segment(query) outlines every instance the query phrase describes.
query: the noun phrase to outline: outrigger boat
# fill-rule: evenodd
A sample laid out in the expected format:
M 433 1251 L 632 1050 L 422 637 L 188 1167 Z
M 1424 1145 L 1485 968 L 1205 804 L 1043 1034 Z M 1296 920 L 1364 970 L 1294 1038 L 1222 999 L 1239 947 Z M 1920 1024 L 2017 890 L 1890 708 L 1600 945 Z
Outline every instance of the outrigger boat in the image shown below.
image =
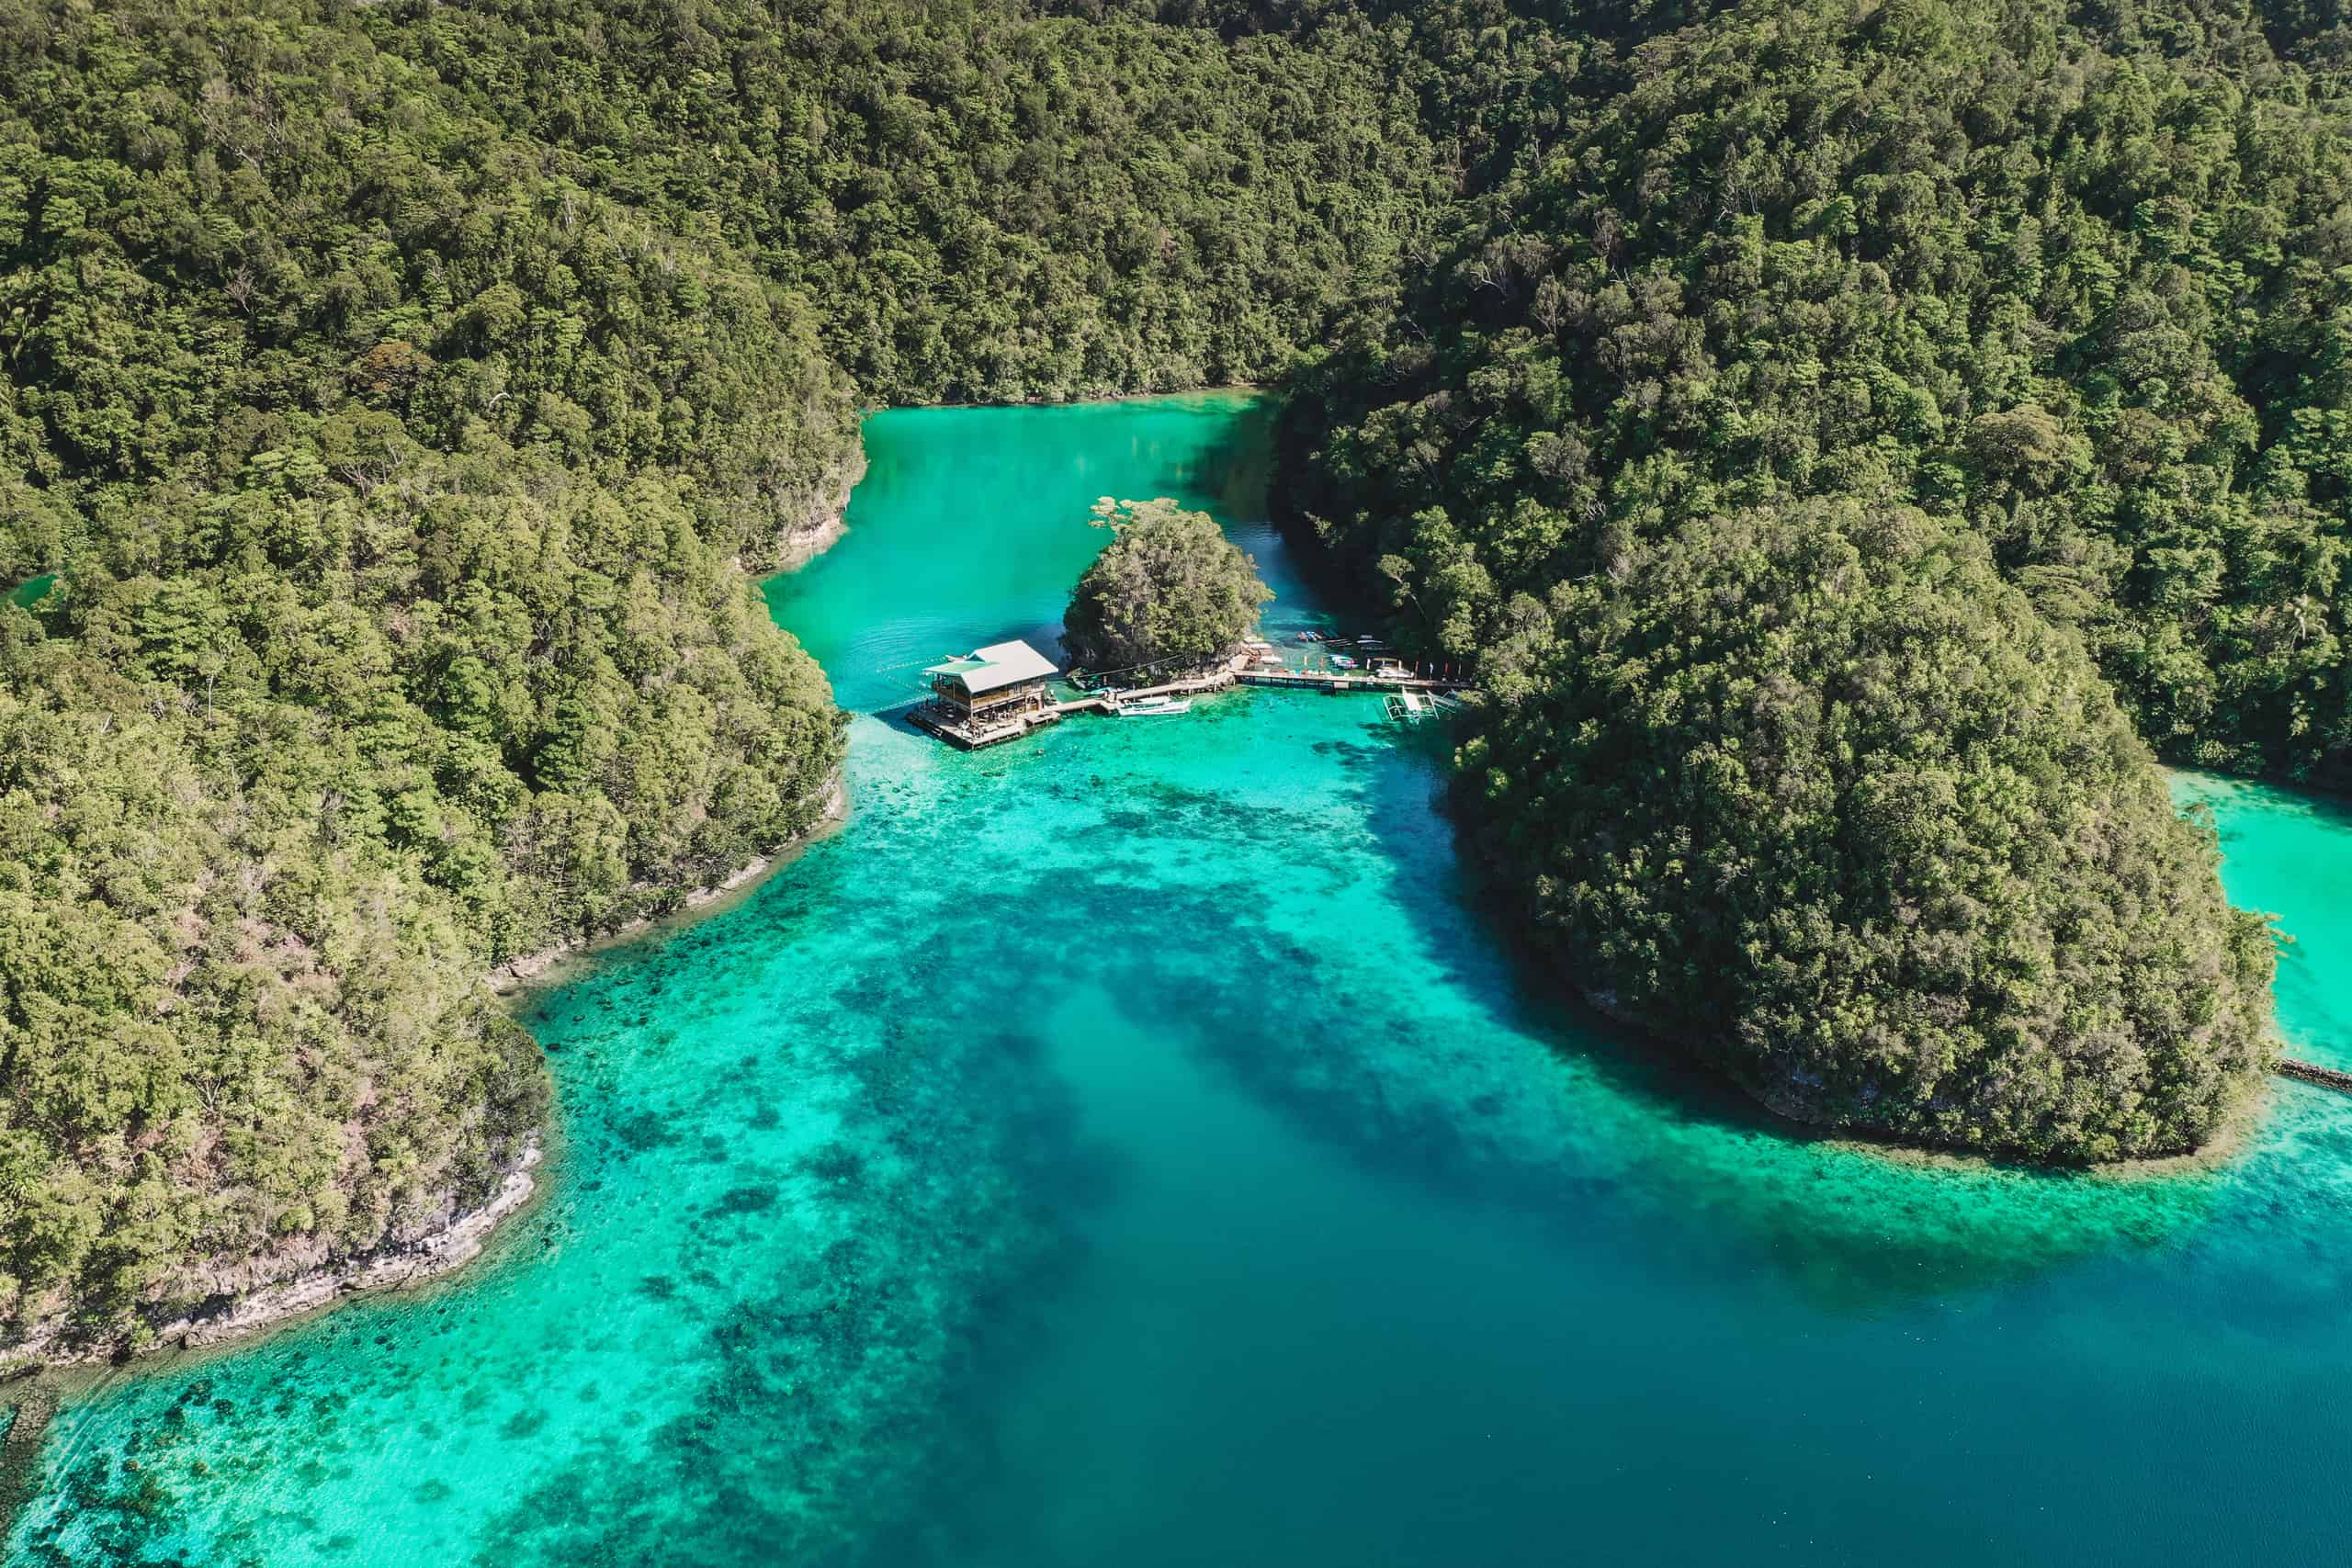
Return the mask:
M 1120 716 L 1151 716 L 1179 715 L 1188 712 L 1191 705 L 1190 698 L 1153 697 L 1123 704 L 1117 708 Z

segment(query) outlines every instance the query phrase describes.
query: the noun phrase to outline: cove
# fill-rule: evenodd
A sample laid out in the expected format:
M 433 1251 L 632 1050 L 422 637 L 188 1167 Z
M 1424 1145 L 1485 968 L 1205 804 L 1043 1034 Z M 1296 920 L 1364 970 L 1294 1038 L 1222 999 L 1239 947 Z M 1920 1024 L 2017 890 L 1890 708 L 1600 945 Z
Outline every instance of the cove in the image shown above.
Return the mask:
M 823 660 L 853 720 L 850 824 L 720 914 L 599 957 L 533 1004 L 560 1104 L 548 1196 L 458 1278 L 416 1294 L 365 1301 L 243 1348 L 147 1367 L 85 1390 L 55 1419 L 8 1549 L 16 1563 L 1384 1564 L 1602 1562 L 2247 1562 L 2330 1551 L 2352 1517 L 2335 1472 L 2352 1390 L 2352 1099 L 2285 1082 L 2232 1159 L 2150 1179 L 2021 1175 L 1806 1139 L 1541 992 L 1471 897 L 1440 816 L 1434 736 L 1390 726 L 1379 700 L 1240 691 L 1173 720 L 1074 719 L 1025 744 L 965 756 L 895 722 L 921 663 L 1007 636 L 1049 644 L 1069 582 L 1103 536 L 1085 525 L 1095 497 L 1170 495 L 1217 513 L 1269 574 L 1277 636 L 1321 615 L 1299 567 L 1263 523 L 1264 404 L 1209 395 L 1069 408 L 879 413 L 844 541 L 769 591 L 776 615 Z M 2306 1054 L 2352 1066 L 2352 818 L 2275 791 L 2185 775 L 2179 790 L 2216 812 L 2233 897 L 2282 916 L 2281 1028 Z

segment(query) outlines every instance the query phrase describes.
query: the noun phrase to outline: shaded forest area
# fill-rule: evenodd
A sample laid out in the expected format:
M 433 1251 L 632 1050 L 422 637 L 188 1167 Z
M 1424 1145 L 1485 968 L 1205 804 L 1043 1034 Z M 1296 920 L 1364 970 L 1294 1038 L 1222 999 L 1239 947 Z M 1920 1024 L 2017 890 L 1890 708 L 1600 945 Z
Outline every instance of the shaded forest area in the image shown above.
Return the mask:
M 1408 649 L 1479 660 L 1498 699 L 1460 793 L 1499 880 L 1557 935 L 1563 966 L 1635 1020 L 1738 1061 L 1762 1097 L 1819 1121 L 2027 1157 L 2076 1159 L 2191 1148 L 2214 1126 L 2222 1102 L 2188 1088 L 2217 1066 L 2245 1089 L 2261 1055 L 2199 1032 L 2267 983 L 2268 963 L 2212 943 L 2211 875 L 2149 814 L 2154 757 L 2341 789 L 2352 784 L 2352 684 L 2344 577 L 2352 490 L 2352 104 L 2343 29 L 2222 4 L 2064 6 L 2036 0 L 1916 0 L 1864 5 L 1716 6 L 1697 23 L 1589 53 L 1564 104 L 1531 106 L 1512 159 L 1452 214 L 1441 263 L 1415 276 L 1397 321 L 1302 373 L 1288 412 L 1288 501 L 1395 610 Z M 2084 650 L 2136 728 L 2089 761 L 2024 690 L 1981 712 L 2002 660 L 1920 658 L 1952 625 L 1972 642 L 2021 638 L 2014 606 L 1939 568 L 1934 596 L 1908 584 L 1901 646 L 1869 629 L 1886 584 L 1844 572 L 1792 599 L 1784 564 L 1690 545 L 1692 530 L 1734 540 L 1826 502 L 1923 519 L 1950 537 L 1917 559 L 1983 558 L 2031 608 L 2037 661 Z M 2115 985 L 2135 968 L 2112 948 L 2153 904 L 2170 916 L 2180 987 L 2222 963 L 2210 1012 L 2167 1021 L 2137 1017 Z M 2080 909 L 2058 885 L 2129 838 L 2132 886 Z M 1768 870 L 1805 840 L 1820 852 L 1796 882 L 1712 883 Z M 1678 829 L 1658 842 L 1625 768 L 1638 767 Z M 1668 912 L 1639 942 L 1601 934 L 1643 906 Z M 2087 817 L 2056 804 L 2058 778 L 2098 782 Z M 1956 843 L 2007 863 L 1990 883 L 1960 872 Z M 1734 649 L 1754 687 L 1728 706 L 1723 663 Z M 1836 739 L 1895 710 L 1909 715 L 1890 737 Z M 1877 968 L 1936 930 L 1942 956 Z M 2073 1110 L 2086 1095 L 2107 1105 L 2111 1144 Z M 1667 606 L 1648 597 L 1711 558 L 1704 575 Z M 1937 1007 L 1849 1006 L 1858 972 L 1870 994 Z M 1676 942 L 1736 910 L 1713 949 Z M 1882 830 L 1893 797 L 1917 832 Z

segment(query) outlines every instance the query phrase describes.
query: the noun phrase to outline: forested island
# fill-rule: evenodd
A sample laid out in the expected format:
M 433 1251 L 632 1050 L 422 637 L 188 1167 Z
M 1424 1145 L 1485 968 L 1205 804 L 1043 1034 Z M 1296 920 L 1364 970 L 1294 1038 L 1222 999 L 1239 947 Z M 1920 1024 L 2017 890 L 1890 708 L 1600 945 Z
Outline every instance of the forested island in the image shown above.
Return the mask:
M 1182 508 L 1165 497 L 1139 502 L 1105 497 L 1094 508 L 1095 523 L 1114 536 L 1078 582 L 1064 616 L 1066 653 L 1080 665 L 1100 671 L 1125 671 L 1159 664 L 1199 665 L 1226 659 L 1256 629 L 1261 608 L 1272 597 L 1249 557 L 1227 540 L 1214 516 Z
M 812 828 L 831 794 L 843 732 L 822 672 L 765 615 L 754 580 L 822 545 L 860 468 L 855 411 L 882 402 L 1063 399 L 1251 381 L 1279 386 L 1285 520 L 1383 611 L 1407 653 L 1476 664 L 1487 694 L 1462 739 L 1456 792 L 1466 837 L 1567 981 L 1806 1121 L 2006 1156 L 2079 1163 L 2187 1151 L 2211 1137 L 2267 1068 L 2268 933 L 2221 897 L 2211 831 L 2172 812 L 2158 758 L 2337 789 L 2352 784 L 2345 569 L 2352 467 L 2352 29 L 2294 0 L 1859 0 L 1611 6 L 1484 0 L 979 0 L 916 8 L 874 0 L 213 6 L 30 0 L 0 11 L 0 584 L 57 577 L 0 610 L 0 1302 L 13 1343 L 48 1356 L 124 1344 L 272 1280 L 416 1245 L 505 1184 L 546 1122 L 545 1066 L 488 987 L 492 970 L 669 908 Z M 1124 631 L 1080 597 L 1072 637 L 1108 652 Z

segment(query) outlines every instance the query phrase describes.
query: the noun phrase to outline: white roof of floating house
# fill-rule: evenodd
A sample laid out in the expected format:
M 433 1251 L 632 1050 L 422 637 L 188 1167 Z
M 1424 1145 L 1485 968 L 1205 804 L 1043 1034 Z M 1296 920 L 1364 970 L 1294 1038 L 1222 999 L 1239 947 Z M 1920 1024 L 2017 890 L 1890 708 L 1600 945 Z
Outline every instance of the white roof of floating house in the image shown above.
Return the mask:
M 972 654 L 926 668 L 926 675 L 956 678 L 967 693 L 978 695 L 1025 682 L 1050 678 L 1060 673 L 1057 666 L 1024 642 L 1014 640 L 981 648 Z

